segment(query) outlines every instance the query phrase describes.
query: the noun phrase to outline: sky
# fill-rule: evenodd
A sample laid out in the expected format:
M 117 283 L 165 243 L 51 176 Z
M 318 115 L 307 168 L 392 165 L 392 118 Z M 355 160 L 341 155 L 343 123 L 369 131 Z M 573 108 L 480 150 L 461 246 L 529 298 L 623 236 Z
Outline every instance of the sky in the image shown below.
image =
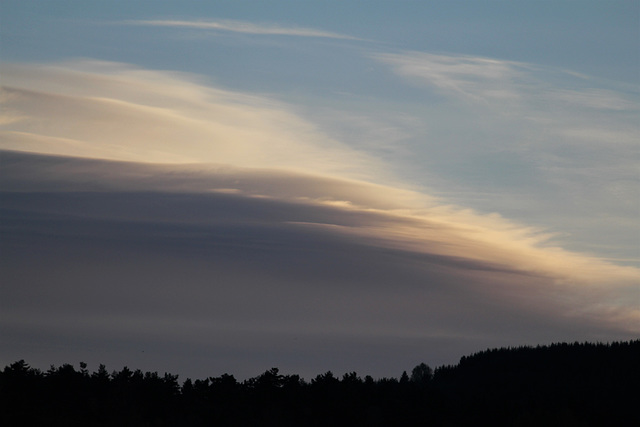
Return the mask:
M 22 359 L 38 368 L 85 361 L 91 369 L 126 367 L 179 374 L 181 379 L 232 374 L 241 379 L 255 376 L 272 367 L 310 379 L 327 371 L 395 378 L 423 361 L 433 367 L 456 363 L 461 356 L 491 347 L 637 339 L 640 334 L 640 3 L 636 1 L 165 1 L 2 1 L 0 11 L 0 366 Z

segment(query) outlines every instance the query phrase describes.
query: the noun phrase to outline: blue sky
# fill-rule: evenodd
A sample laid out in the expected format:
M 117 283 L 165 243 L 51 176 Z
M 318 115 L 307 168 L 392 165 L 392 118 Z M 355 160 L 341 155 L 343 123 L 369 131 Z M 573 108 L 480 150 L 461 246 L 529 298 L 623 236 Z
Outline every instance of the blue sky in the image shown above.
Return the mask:
M 481 2 L 411 1 L 326 2 L 4 1 L 1 7 L 2 150 L 3 232 L 3 334 L 9 338 L 0 360 L 6 363 L 22 358 L 46 365 L 84 359 L 91 363 L 134 364 L 204 377 L 207 367 L 249 376 L 275 365 L 307 376 L 327 370 L 367 369 L 373 375 L 394 375 L 423 361 L 435 365 L 455 362 L 462 354 L 492 345 L 536 344 L 556 340 L 612 340 L 637 336 L 640 317 L 638 138 L 640 38 L 638 2 L 494 1 Z

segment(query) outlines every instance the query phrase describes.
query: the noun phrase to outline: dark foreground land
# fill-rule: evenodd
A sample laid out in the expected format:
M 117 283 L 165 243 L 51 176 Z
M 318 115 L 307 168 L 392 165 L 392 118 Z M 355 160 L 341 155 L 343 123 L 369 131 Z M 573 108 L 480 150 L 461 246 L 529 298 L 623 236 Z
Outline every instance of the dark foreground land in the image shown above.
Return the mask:
M 229 375 L 179 383 L 176 375 L 136 371 L 126 368 L 110 373 L 102 366 L 91 374 L 81 362 L 79 370 L 68 364 L 42 372 L 21 361 L 8 365 L 0 374 L 0 426 L 64 425 L 69 426 L 213 426 L 219 425 L 256 426 L 428 425 L 607 426 L 640 426 L 640 340 L 607 344 L 580 343 L 488 350 L 462 358 L 457 365 L 440 367 L 433 371 L 425 364 L 417 365 L 410 374 L 405 373 L 399 378 L 374 379 L 349 373 L 337 378 L 329 371 L 307 382 L 296 375 L 281 375 L 275 367 L 257 377 L 241 382 Z

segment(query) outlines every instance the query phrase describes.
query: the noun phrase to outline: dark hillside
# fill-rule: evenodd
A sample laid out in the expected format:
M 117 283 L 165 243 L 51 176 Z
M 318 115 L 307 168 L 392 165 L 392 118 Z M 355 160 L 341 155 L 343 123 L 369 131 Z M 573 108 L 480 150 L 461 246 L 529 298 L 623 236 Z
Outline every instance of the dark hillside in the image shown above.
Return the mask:
M 457 417 L 470 422 L 475 416 L 511 419 L 523 425 L 529 420 L 543 421 L 553 419 L 560 423 L 571 425 L 611 425 L 612 421 L 622 422 L 634 420 L 636 426 L 640 421 L 639 411 L 635 409 L 640 398 L 640 341 L 606 344 L 585 343 L 559 344 L 548 346 L 491 349 L 462 358 L 457 366 L 436 369 L 434 384 Z
M 318 425 L 475 425 L 480 422 L 498 425 L 640 425 L 637 403 L 640 399 L 640 340 L 608 344 L 575 343 L 546 346 L 491 349 L 461 358 L 459 365 L 439 367 L 434 371 L 423 363 L 398 378 L 361 378 L 354 372 L 338 377 L 329 372 L 319 375 L 307 382 L 296 375 L 281 375 L 278 369 L 273 368 L 254 378 L 239 382 L 231 375 L 179 382 L 176 375 L 125 369 L 109 373 L 103 365 L 91 374 L 82 362 L 78 370 L 68 364 L 42 372 L 21 361 L 8 365 L 0 374 L 0 425 L 130 426 L 159 426 L 274 425 L 283 426 Z

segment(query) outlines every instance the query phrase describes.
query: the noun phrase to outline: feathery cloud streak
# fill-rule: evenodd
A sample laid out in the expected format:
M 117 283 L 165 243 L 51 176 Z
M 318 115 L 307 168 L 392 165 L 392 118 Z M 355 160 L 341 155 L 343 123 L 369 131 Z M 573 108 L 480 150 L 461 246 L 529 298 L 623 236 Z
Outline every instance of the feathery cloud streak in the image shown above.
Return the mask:
M 611 112 L 626 113 L 634 118 L 640 110 L 640 103 L 637 97 L 624 97 L 615 91 L 589 86 L 589 78 L 560 70 L 547 69 L 526 63 L 469 56 L 440 55 L 417 52 L 409 52 L 401 54 L 377 54 L 374 58 L 391 66 L 397 74 L 426 88 L 435 88 L 441 95 L 457 98 L 471 106 L 487 108 L 513 119 L 519 113 L 528 113 L 524 118 L 533 122 L 540 121 L 555 127 L 587 125 L 594 113 Z M 637 127 L 630 126 L 635 122 L 628 122 L 622 132 L 607 128 L 607 123 L 598 123 L 599 127 L 612 132 L 613 137 L 603 142 L 629 145 L 636 142 Z M 564 86 L 553 83 L 572 77 Z M 581 120 L 577 116 L 585 114 L 588 118 Z M 627 134 L 621 139 L 623 131 Z M 557 121 L 551 120 L 556 115 Z
M 327 38 L 351 40 L 361 40 L 355 37 L 331 32 L 308 28 L 288 27 L 283 27 L 278 25 L 260 24 L 242 21 L 232 20 L 219 20 L 215 21 L 199 20 L 195 21 L 191 20 L 138 20 L 136 21 L 126 21 L 125 24 L 133 25 L 166 27 L 195 29 L 204 30 L 215 30 L 260 35 L 268 35 Z
M 591 246 L 588 241 L 619 246 L 622 259 L 636 253 L 637 242 L 629 239 L 613 238 L 609 244 L 609 236 L 635 235 L 640 231 L 636 226 L 629 226 L 640 213 L 638 209 L 638 144 L 640 129 L 637 118 L 640 110 L 640 98 L 635 90 L 621 90 L 612 82 L 602 82 L 570 72 L 525 63 L 468 56 L 406 52 L 399 54 L 378 54 L 375 58 L 391 67 L 396 74 L 422 89 L 427 102 L 433 96 L 458 116 L 458 124 L 447 123 L 443 138 L 459 129 L 459 134 L 448 139 L 446 148 L 438 147 L 439 151 L 463 166 L 452 174 L 474 174 L 490 183 L 497 192 L 490 200 L 488 206 L 500 206 L 513 199 L 515 206 L 555 212 L 548 220 L 557 222 L 559 229 L 574 228 L 583 236 L 583 245 L 597 251 L 597 245 Z M 527 187 L 512 188 L 505 176 L 517 178 L 522 175 Z M 480 159 L 494 161 L 494 167 L 487 171 Z M 609 218 L 596 226 L 594 218 Z M 480 183 L 476 190 L 484 191 L 487 185 Z M 466 136 L 470 133 L 475 134 L 471 140 Z M 436 122 L 431 128 L 439 129 Z

